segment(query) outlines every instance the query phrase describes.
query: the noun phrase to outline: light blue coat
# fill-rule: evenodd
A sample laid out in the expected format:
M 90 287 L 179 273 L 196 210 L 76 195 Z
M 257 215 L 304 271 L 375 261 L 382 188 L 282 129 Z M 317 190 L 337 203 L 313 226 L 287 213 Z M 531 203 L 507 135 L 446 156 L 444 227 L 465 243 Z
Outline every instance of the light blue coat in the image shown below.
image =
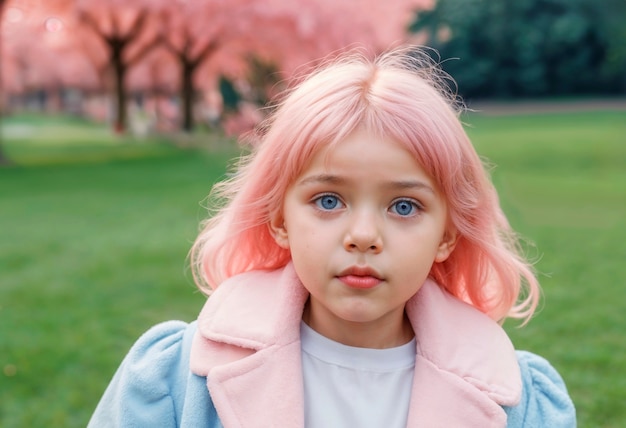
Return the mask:
M 301 387 L 299 368 L 299 315 L 307 295 L 295 282 L 288 268 L 282 273 L 247 274 L 238 280 L 223 284 L 209 299 L 198 320 L 190 324 L 174 320 L 153 327 L 134 344 L 107 389 L 89 423 L 89 427 L 264 427 L 299 428 L 303 426 Z M 424 285 L 416 297 L 407 303 L 407 312 L 420 342 L 411 407 L 408 426 L 443 427 L 531 427 L 570 428 L 576 426 L 575 410 L 562 378 L 545 359 L 527 352 L 509 352 L 510 343 L 499 326 L 465 304 L 455 299 L 432 282 Z

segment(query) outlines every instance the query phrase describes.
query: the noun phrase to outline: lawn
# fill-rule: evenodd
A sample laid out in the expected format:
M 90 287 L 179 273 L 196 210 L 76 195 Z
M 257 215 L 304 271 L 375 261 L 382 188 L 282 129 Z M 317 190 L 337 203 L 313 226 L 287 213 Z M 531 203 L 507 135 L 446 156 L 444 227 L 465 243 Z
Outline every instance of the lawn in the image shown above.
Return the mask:
M 489 157 L 494 165 L 492 176 L 499 190 L 502 203 L 514 227 L 536 245 L 527 251 L 537 259 L 536 268 L 540 275 L 544 296 L 541 310 L 528 325 L 520 329 L 512 321 L 506 324 L 516 347 L 533 351 L 547 357 L 564 377 L 577 407 L 579 427 L 626 427 L 626 335 L 626 273 L 624 269 L 626 254 L 626 112 L 590 112 L 534 116 L 488 117 L 475 116 L 465 119 L 472 125 L 468 130 L 479 152 Z
M 20 115 L 22 116 L 5 118 L 4 123 L 0 131 L 7 155 L 20 165 L 25 166 L 94 162 L 121 159 L 133 159 L 168 154 L 176 151 L 166 138 L 153 136 L 149 138 L 137 137 L 129 134 L 119 135 L 113 134 L 107 127 L 99 126 L 79 117 L 64 116 Z
M 0 427 L 83 427 L 119 362 L 136 337 L 154 323 L 169 319 L 194 320 L 205 298 L 194 288 L 185 257 L 205 213 L 201 203 L 214 181 L 223 175 L 237 148 L 226 142 L 217 150 L 180 150 L 160 139 L 121 139 L 94 125 L 71 119 L 9 118 L 3 140 L 8 152 L 21 165 L 0 169 L 0 393 Z M 492 175 L 512 225 L 535 244 L 527 249 L 536 258 L 544 293 L 542 309 L 525 328 L 508 321 L 506 327 L 518 348 L 531 350 L 548 358 L 561 372 L 576 403 L 581 427 L 621 427 L 625 424 L 626 368 L 626 273 L 621 266 L 626 258 L 626 122 L 622 111 L 492 117 L 476 114 L 463 117 L 479 152 L 493 163 Z

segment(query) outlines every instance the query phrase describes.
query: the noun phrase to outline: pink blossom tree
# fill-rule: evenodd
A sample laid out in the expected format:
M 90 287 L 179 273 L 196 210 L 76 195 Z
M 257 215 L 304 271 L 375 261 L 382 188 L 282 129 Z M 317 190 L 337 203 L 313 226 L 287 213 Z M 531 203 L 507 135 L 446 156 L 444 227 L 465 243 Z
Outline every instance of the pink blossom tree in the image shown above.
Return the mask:
M 149 0 L 77 0 L 76 8 L 78 21 L 95 36 L 100 45 L 106 52 L 106 63 L 110 68 L 115 94 L 115 118 L 114 125 L 117 132 L 124 132 L 127 126 L 127 86 L 126 79 L 129 68 L 136 64 L 148 54 L 160 42 L 154 26 L 153 3 Z
M 56 22 L 47 20 L 34 0 L 0 0 L 0 68 L 2 72 L 0 80 L 0 110 L 4 112 L 5 106 L 3 93 L 8 92 L 13 93 L 26 92 L 35 88 L 49 88 L 58 82 L 59 74 L 54 66 L 58 62 L 51 48 L 52 39 L 45 37 L 48 33 L 46 23 L 51 30 Z M 7 162 L 6 156 L 0 151 L 0 162 Z M 36 63 L 50 65 L 47 67 L 38 67 Z
M 351 47 L 357 43 L 377 52 L 407 38 L 407 29 L 417 10 L 432 7 L 432 0 L 397 0 L 393 2 L 381 2 L 377 0 L 345 1 L 329 0 L 162 0 L 160 7 L 162 41 L 180 65 L 180 92 L 183 114 L 182 128 L 187 131 L 192 130 L 194 97 L 198 87 L 215 89 L 219 76 L 225 75 L 235 79 L 243 79 L 250 70 L 251 58 L 274 65 L 282 78 L 291 77 L 298 67 L 335 51 Z
M 3 87 L 14 93 L 24 93 L 36 88 L 50 92 L 66 87 L 93 87 L 98 84 L 95 68 L 79 48 L 78 40 L 72 30 L 71 21 L 67 19 L 68 11 L 73 9 L 69 0 L 46 3 L 47 7 L 42 7 L 33 0 L 9 0 L 6 12 L 6 18 L 2 24 L 3 43 L 4 51 L 2 56 L 5 75 Z
M 222 77 L 226 77 L 240 86 L 250 85 L 250 74 L 264 70 L 275 70 L 273 79 L 256 79 L 269 87 L 275 82 L 290 78 L 321 57 L 358 45 L 376 53 L 406 39 L 408 26 L 417 11 L 431 7 L 432 0 L 397 0 L 390 2 L 375 0 L 346 1 L 328 0 L 49 0 L 1 0 L 12 2 L 31 2 L 50 15 L 52 10 L 64 29 L 46 37 L 54 41 L 54 54 L 63 61 L 49 59 L 53 66 L 46 66 L 47 77 L 53 76 L 49 71 L 53 68 L 61 81 L 82 85 L 93 84 L 107 74 L 111 79 L 116 102 L 115 128 L 121 131 L 127 127 L 127 95 L 130 88 L 144 89 L 148 86 L 178 85 L 182 115 L 181 127 L 188 131 L 193 129 L 193 109 L 196 96 L 203 92 L 205 99 L 213 100 Z M 171 64 L 177 64 L 178 76 L 164 76 L 165 70 L 172 70 Z
M 2 26 L 5 3 L 5 0 L 0 0 L 0 120 L 4 112 L 4 105 L 3 78 L 3 74 L 2 69 L 3 65 L 2 52 L 3 54 L 2 43 L 4 38 L 2 36 Z M 2 139 L 1 131 L 0 134 L 0 165 L 3 165 L 9 163 L 8 159 L 4 152 L 4 147 Z

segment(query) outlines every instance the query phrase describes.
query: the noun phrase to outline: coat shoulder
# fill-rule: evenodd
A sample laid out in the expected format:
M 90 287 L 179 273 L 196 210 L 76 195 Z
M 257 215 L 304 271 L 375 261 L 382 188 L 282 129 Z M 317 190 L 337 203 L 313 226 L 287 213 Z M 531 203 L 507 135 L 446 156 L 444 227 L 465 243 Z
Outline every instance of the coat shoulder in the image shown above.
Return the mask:
M 183 412 L 190 377 L 189 364 L 189 355 L 192 339 L 196 329 L 195 323 L 190 324 L 180 321 L 169 321 L 154 326 L 147 331 L 134 343 L 114 375 L 89 422 L 89 427 L 112 426 L 176 426 Z
M 544 357 L 525 351 L 516 351 L 522 377 L 523 389 L 520 403 L 513 407 L 504 407 L 508 417 L 507 427 L 548 426 L 556 428 L 571 428 L 576 427 L 576 413 L 574 405 L 569 395 L 565 384 L 562 378 L 555 368 Z

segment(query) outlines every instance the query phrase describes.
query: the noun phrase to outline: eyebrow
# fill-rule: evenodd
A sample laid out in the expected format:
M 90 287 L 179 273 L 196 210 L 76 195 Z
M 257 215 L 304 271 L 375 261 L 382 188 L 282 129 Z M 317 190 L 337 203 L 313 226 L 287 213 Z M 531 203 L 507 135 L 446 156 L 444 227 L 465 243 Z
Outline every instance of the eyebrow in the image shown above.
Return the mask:
M 434 194 L 436 193 L 432 186 L 420 180 L 401 180 L 397 181 L 392 181 L 384 183 L 384 186 L 392 190 L 416 189 L 421 190 L 425 190 Z M 348 181 L 347 179 L 336 175 L 328 174 L 319 174 L 307 177 L 297 183 L 297 185 L 322 184 L 333 184 L 337 185 L 344 184 Z
M 422 181 L 416 180 L 405 180 L 407 181 L 401 180 L 403 181 L 393 181 L 385 184 L 386 186 L 392 189 L 412 189 L 425 190 L 435 194 L 435 191 L 432 186 Z
M 346 182 L 347 180 L 338 176 L 329 174 L 319 174 L 317 175 L 313 175 L 305 178 L 297 183 L 298 185 L 319 184 L 341 184 Z

